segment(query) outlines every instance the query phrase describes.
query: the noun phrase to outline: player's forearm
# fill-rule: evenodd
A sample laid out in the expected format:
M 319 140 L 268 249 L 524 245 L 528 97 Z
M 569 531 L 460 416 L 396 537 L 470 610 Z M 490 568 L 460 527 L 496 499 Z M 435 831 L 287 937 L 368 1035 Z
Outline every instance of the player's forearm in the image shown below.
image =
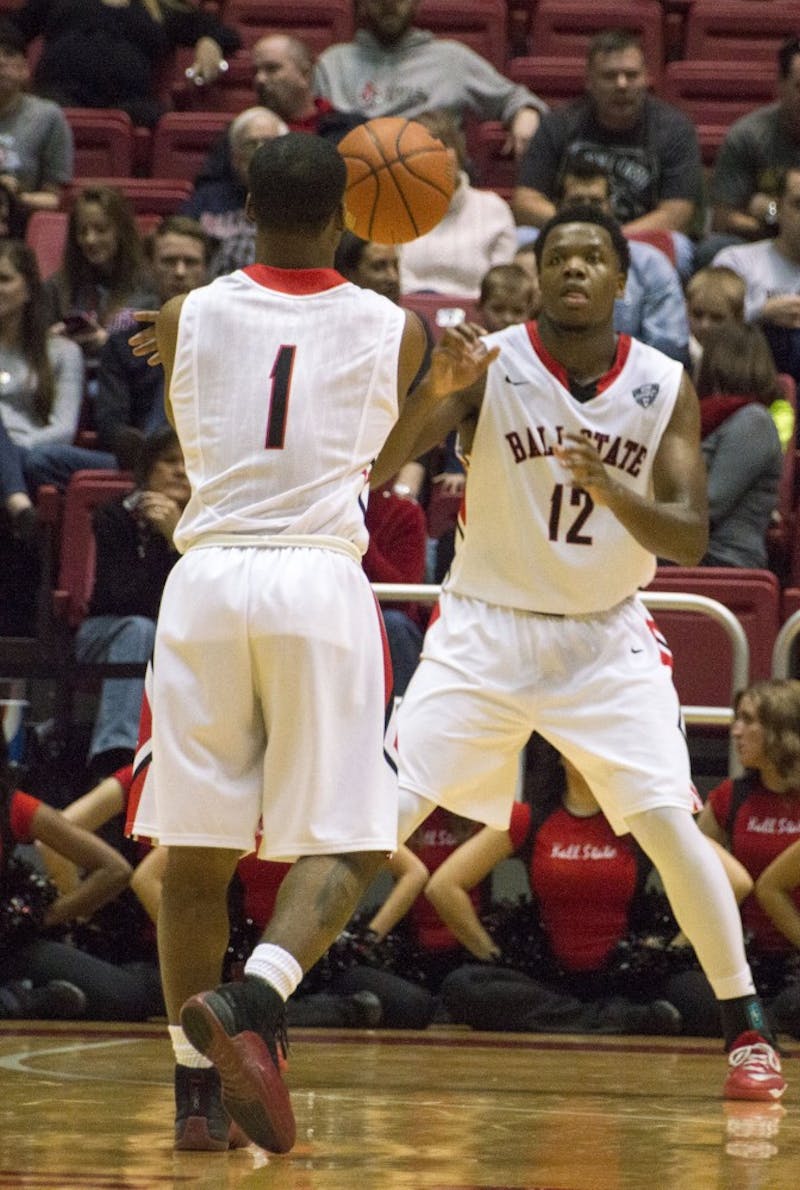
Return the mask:
M 612 484 L 606 492 L 603 501 L 621 523 L 642 547 L 655 555 L 683 566 L 696 566 L 706 552 L 708 541 L 708 519 L 706 514 L 686 504 L 678 503 L 657 503 L 632 491 L 620 484 Z
M 370 477 L 370 486 L 374 489 L 387 482 L 408 462 L 418 457 L 445 438 L 448 432 L 457 425 L 461 415 L 458 411 L 460 407 L 455 394 L 445 399 L 435 396 L 427 376 L 406 399 L 401 415 L 389 435 L 375 462 Z
M 511 202 L 511 208 L 518 226 L 527 226 L 542 227 L 547 220 L 554 214 L 556 209 L 555 205 L 540 192 L 532 188 L 524 186 L 517 186 L 512 193 Z

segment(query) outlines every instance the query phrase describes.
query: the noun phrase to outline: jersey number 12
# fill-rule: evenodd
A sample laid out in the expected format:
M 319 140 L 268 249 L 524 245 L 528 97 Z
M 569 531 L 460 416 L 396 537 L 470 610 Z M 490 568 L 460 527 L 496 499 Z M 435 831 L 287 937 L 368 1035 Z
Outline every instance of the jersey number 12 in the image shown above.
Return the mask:
M 582 488 L 572 487 L 570 491 L 570 505 L 580 508 L 577 515 L 573 517 L 563 536 L 564 540 L 571 544 L 591 545 L 594 541 L 591 535 L 582 534 L 581 530 L 594 508 L 594 503 L 589 493 Z M 558 541 L 561 534 L 561 518 L 565 487 L 561 484 L 556 484 L 551 497 L 549 523 L 549 541 Z

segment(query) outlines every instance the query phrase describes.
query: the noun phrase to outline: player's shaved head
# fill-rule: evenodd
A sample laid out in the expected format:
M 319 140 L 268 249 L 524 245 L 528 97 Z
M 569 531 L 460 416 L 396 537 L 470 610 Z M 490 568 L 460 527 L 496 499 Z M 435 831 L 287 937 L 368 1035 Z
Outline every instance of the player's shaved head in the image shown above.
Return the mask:
M 306 133 L 290 133 L 260 145 L 248 168 L 252 214 L 260 228 L 289 232 L 324 226 L 342 203 L 347 179 L 345 163 L 335 147 L 325 139 Z

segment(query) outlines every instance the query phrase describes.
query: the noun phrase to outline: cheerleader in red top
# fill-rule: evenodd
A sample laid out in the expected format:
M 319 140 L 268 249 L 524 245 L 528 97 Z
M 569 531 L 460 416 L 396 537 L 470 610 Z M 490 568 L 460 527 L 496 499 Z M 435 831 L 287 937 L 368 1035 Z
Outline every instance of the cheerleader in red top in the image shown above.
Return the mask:
M 0 1016 L 67 1016 L 85 1015 L 112 1020 L 125 996 L 126 976 L 114 966 L 52 937 L 52 933 L 89 917 L 119 894 L 130 878 L 131 867 L 112 847 L 72 822 L 63 813 L 14 788 L 7 762 L 6 740 L 0 730 L 0 952 L 5 986 L 0 992 Z M 84 873 L 76 884 L 63 893 L 14 850 L 18 843 L 42 844 Z
M 485 827 L 450 857 L 429 882 L 425 893 L 461 942 L 482 965 L 469 964 L 445 979 L 441 994 L 453 1019 L 480 1029 L 510 1031 L 637 1033 L 678 1033 L 683 1019 L 660 989 L 673 962 L 667 956 L 667 943 L 678 931 L 662 900 L 644 893 L 651 866 L 630 835 L 616 836 L 581 775 L 566 760 L 549 782 L 549 795 L 541 809 L 515 802 L 508 832 Z M 469 900 L 469 890 L 501 861 L 516 854 L 525 859 L 533 902 L 518 912 L 512 933 L 507 922 L 482 923 Z M 652 927 L 660 927 L 661 938 L 644 939 Z M 543 757 L 553 750 L 538 742 Z
M 726 848 L 739 860 L 756 883 L 782 853 L 800 839 L 800 680 L 769 680 L 756 683 L 737 696 L 732 737 L 746 776 L 726 780 L 710 792 L 698 821 L 703 832 Z M 788 996 L 782 994 L 788 983 L 793 984 L 796 965 L 796 945 L 773 921 L 755 896 L 749 897 L 742 905 L 743 924 L 749 937 L 748 951 L 757 984 L 767 1003 L 767 1011 L 779 1029 L 800 1036 L 799 998 L 792 988 Z M 800 906 L 800 888 L 791 895 L 796 906 Z

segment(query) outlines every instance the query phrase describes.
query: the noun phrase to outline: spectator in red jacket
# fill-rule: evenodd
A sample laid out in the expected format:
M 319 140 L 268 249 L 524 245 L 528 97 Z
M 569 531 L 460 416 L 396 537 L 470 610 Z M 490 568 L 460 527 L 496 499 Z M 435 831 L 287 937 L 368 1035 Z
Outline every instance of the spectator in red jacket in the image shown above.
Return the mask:
M 424 512 L 416 500 L 400 495 L 388 484 L 370 493 L 366 517 L 366 525 L 370 535 L 369 546 L 363 560 L 363 567 L 370 581 L 375 583 L 416 584 L 424 582 L 426 555 L 426 524 Z M 382 610 L 392 662 L 395 694 L 403 695 L 418 662 L 427 615 L 418 603 L 382 603 Z

